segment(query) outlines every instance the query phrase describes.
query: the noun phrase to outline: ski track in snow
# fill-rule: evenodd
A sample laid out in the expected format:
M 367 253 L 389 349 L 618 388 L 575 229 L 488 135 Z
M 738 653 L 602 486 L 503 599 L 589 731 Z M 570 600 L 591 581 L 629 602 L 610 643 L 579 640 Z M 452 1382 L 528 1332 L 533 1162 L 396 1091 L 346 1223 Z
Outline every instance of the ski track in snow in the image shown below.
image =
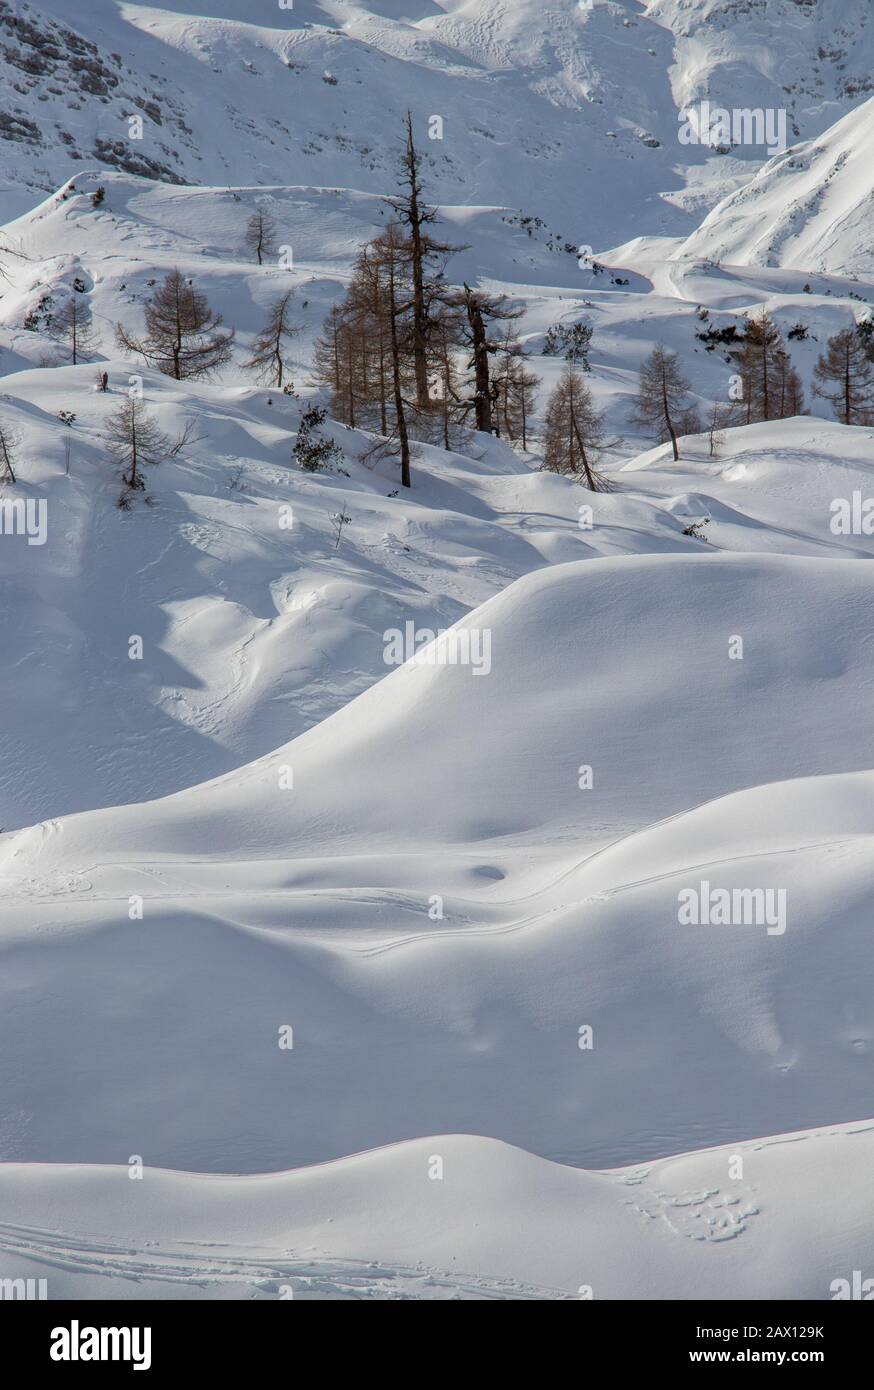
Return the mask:
M 310 1252 L 249 1251 L 244 1254 L 229 1247 L 190 1243 L 162 1247 L 158 1241 L 134 1249 L 91 1237 L 21 1228 L 0 1223 L 0 1257 L 26 1260 L 42 1270 L 128 1281 L 143 1285 L 156 1284 L 208 1290 L 231 1288 L 237 1297 L 355 1300 L 564 1300 L 573 1296 L 565 1292 L 512 1280 L 445 1272 L 420 1266 L 388 1268 L 375 1261 L 333 1259 Z

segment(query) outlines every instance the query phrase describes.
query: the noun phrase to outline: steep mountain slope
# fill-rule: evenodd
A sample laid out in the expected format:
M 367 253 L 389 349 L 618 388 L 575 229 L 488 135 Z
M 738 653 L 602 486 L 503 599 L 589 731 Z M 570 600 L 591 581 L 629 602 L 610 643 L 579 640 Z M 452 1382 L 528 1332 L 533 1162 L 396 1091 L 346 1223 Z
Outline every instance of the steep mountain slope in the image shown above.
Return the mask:
M 775 266 L 855 277 L 874 273 L 874 255 L 870 232 L 874 202 L 874 97 L 859 106 L 819 138 L 793 148 L 769 162 L 749 184 L 720 203 L 677 251 L 677 258 L 692 257 L 742 265 Z
M 431 185 L 443 201 L 505 204 L 508 188 L 526 189 L 526 209 L 575 242 L 613 242 L 629 234 L 627 194 L 608 191 L 607 167 L 633 170 L 636 197 L 651 204 L 654 227 L 676 232 L 692 229 L 690 220 L 659 199 L 673 165 L 670 91 L 666 75 L 671 37 L 651 24 L 624 31 L 621 11 L 584 12 L 566 0 L 557 5 L 553 24 L 543 28 L 537 5 L 508 6 L 410 23 L 356 5 L 302 4 L 280 11 L 272 0 L 240 20 L 238 6 L 148 7 L 84 0 L 73 19 L 66 4 L 32 7 L 27 27 L 12 23 L 11 0 L 2 0 L 12 40 L 0 54 L 11 89 L 7 115 L 6 191 L 0 212 L 7 219 L 74 172 L 72 160 L 100 161 L 131 172 L 195 183 L 238 183 L 240 169 L 262 184 L 315 183 L 384 192 L 392 178 L 403 110 L 410 108 L 429 156 Z M 90 73 L 83 78 L 67 54 L 83 42 L 58 28 L 74 24 L 86 37 Z M 84 105 L 76 94 L 81 82 L 101 85 L 98 96 Z M 661 65 L 645 50 L 644 29 L 661 52 Z M 596 40 L 609 65 L 604 73 L 591 55 Z M 433 116 L 443 121 L 442 138 L 428 140 Z M 129 115 L 142 115 L 142 130 L 130 139 Z M 590 184 L 600 189 L 597 205 L 584 193 Z M 647 147 L 642 138 L 660 140 L 661 148 Z
M 706 98 L 726 108 L 773 108 L 787 111 L 789 141 L 812 138 L 874 91 L 874 79 L 871 74 L 871 46 L 874 41 L 874 18 L 868 0 L 651 0 L 643 6 L 648 18 L 666 26 L 675 37 L 675 59 L 671 72 L 673 94 L 679 108 Z
M 865 93 L 874 39 L 864 0 L 852 0 L 836 24 L 831 0 L 769 0 L 765 7 L 733 6 L 644 5 L 638 0 L 553 0 L 545 20 L 540 0 L 411 0 L 404 4 L 301 0 L 283 10 L 272 0 L 256 0 L 244 10 L 230 0 L 172 0 L 156 5 L 121 4 L 118 0 L 80 0 L 72 13 L 68 0 L 0 1 L 0 75 L 8 92 L 0 108 L 0 220 L 17 214 L 69 177 L 82 160 L 149 176 L 201 184 L 247 183 L 332 185 L 384 192 L 394 166 L 400 113 L 410 107 L 428 151 L 434 196 L 445 202 L 507 204 L 509 190 L 524 190 L 524 209 L 576 244 L 612 245 L 638 232 L 686 235 L 714 201 L 749 178 L 766 151 L 741 147 L 726 156 L 688 145 L 679 160 L 677 108 L 706 96 L 736 105 L 739 96 L 790 108 L 800 134 L 818 133 Z M 755 56 L 764 21 L 770 51 L 789 54 L 782 80 Z M 810 25 L 824 42 L 801 56 Z M 427 140 L 435 116 L 443 120 L 442 138 Z

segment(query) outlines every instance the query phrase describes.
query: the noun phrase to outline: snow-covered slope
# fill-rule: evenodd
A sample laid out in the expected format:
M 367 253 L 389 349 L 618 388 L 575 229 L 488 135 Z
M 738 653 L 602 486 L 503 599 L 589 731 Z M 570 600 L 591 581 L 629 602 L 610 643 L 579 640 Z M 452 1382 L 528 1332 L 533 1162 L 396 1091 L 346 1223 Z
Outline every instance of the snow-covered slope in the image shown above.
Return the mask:
M 874 97 L 862 103 L 821 136 L 793 147 L 767 164 L 750 183 L 721 202 L 678 250 L 677 256 L 720 261 L 736 265 L 780 266 L 810 272 L 869 277 L 874 270 L 871 228 L 874 209 Z
M 75 171 L 74 159 L 196 184 L 248 182 L 324 184 L 384 192 L 394 171 L 403 111 L 410 107 L 428 153 L 432 185 L 442 201 L 505 204 L 509 189 L 525 190 L 526 209 L 575 242 L 606 243 L 629 234 L 627 196 L 604 177 L 610 167 L 632 171 L 638 195 L 651 203 L 656 224 L 673 233 L 691 229 L 691 220 L 659 197 L 673 181 L 675 120 L 667 73 L 671 51 L 670 34 L 640 18 L 637 3 L 583 10 L 572 0 L 560 0 L 544 27 L 539 3 L 478 3 L 446 12 L 437 5 L 387 7 L 302 0 L 283 11 L 271 0 L 245 8 L 225 3 L 118 6 L 114 0 L 80 0 L 74 16 L 65 0 L 31 6 L 27 25 L 12 23 L 11 0 L 3 0 L 0 18 L 11 40 L 0 55 L 11 93 L 6 114 L 4 217 L 23 209 Z M 432 117 L 444 122 L 440 139 L 427 139 Z M 130 138 L 129 116 L 142 116 L 142 131 Z M 83 101 L 82 84 L 97 97 Z
M 393 169 L 401 114 L 411 108 L 424 141 L 432 117 L 443 120 L 442 139 L 427 140 L 435 195 L 443 202 L 518 204 L 575 243 L 610 245 L 636 234 L 644 212 L 649 233 L 687 234 L 714 200 L 747 180 L 766 152 L 742 146 L 727 156 L 677 144 L 678 108 L 707 96 L 733 105 L 788 105 L 797 132 L 816 135 L 869 91 L 873 36 L 866 0 L 814 0 L 768 0 L 767 5 L 706 3 L 553 0 L 545 15 L 541 0 L 299 0 L 287 10 L 268 0 L 165 0 L 147 5 L 101 0 L 36 0 L 30 5 L 0 0 L 0 76 L 7 92 L 0 108 L 0 218 L 16 215 L 72 175 L 78 161 L 194 184 L 323 184 L 384 192 Z
M 251 1170 L 320 1160 L 427 1132 L 476 1131 L 580 1163 L 612 1163 L 865 1115 L 871 1086 L 870 933 L 872 777 L 868 774 L 872 645 L 864 640 L 874 574 L 864 561 L 700 553 L 592 560 L 538 570 L 462 619 L 461 630 L 490 633 L 490 667 L 406 665 L 289 745 L 225 778 L 160 801 L 52 820 L 0 840 L 6 951 L 1 1045 L 22 1067 L 4 1095 L 8 1112 L 25 1115 L 7 1156 L 113 1162 L 125 1146 L 165 1166 Z M 789 896 L 785 928 L 682 926 L 678 894 L 704 880 L 730 890 L 755 887 Z M 67 1049 L 58 1059 L 51 1024 L 61 1009 Z M 579 1027 L 594 1027 L 594 1051 L 577 1050 Z M 21 1052 L 20 1008 L 31 1018 L 26 1055 Z M 277 1046 L 282 1026 L 294 1027 L 294 1051 Z M 632 659 L 647 681 L 626 678 Z
M 345 454 L 344 472 L 306 479 L 290 462 L 301 407 L 287 397 L 242 384 L 248 346 L 271 297 L 290 285 L 301 333 L 293 345 L 291 366 L 298 389 L 307 394 L 312 347 L 327 309 L 342 294 L 353 253 L 380 224 L 385 207 L 375 196 L 321 188 L 190 189 L 87 170 L 8 229 L 8 278 L 0 295 L 0 351 L 6 419 L 22 435 L 21 497 L 47 504 L 49 524 L 44 548 L 10 537 L 0 555 L 8 595 L 1 620 L 7 662 L 0 827 L 170 792 L 228 770 L 283 744 L 385 674 L 382 633 L 407 619 L 427 629 L 448 625 L 519 576 L 546 564 L 602 555 L 703 549 L 683 528 L 710 515 L 709 539 L 720 548 L 825 555 L 868 554 L 869 538 L 831 534 L 829 500 L 852 490 L 867 465 L 869 435 L 818 421 L 784 427 L 779 461 L 767 428 L 737 432 L 713 461 L 703 440 L 688 447 L 678 477 L 662 473 L 657 450 L 640 479 L 622 476 L 620 492 L 595 499 L 597 525 L 581 529 L 579 489 L 496 443 L 467 443 L 467 457 L 420 445 L 411 497 L 398 497 L 397 465 L 388 461 L 374 470 L 358 462 L 369 440 L 340 426 L 332 432 Z M 682 353 L 703 403 L 724 393 L 731 365 L 698 343 L 695 304 L 709 304 L 713 324 L 740 323 L 742 313 L 766 305 L 786 330 L 801 319 L 812 332 L 792 353 L 808 378 L 824 335 L 849 320 L 855 306 L 844 283 L 817 279 L 811 295 L 796 272 L 738 275 L 625 247 L 617 274 L 585 272 L 540 229 L 520 229 L 502 209 L 443 207 L 446 231 L 468 245 L 453 261 L 453 273 L 506 289 L 523 310 L 522 332 L 535 355 L 551 322 L 584 313 L 594 325 L 592 387 L 619 439 L 612 461 L 634 455 L 634 440 L 622 442 L 639 358 L 659 339 Z M 116 355 L 114 324 L 141 331 L 143 302 L 158 278 L 174 265 L 195 278 L 239 335 L 235 361 L 215 384 L 178 386 Z M 199 442 L 150 477 L 156 508 L 130 517 L 117 511 L 118 473 L 107 461 L 101 436 L 133 369 L 140 375 L 150 411 L 170 436 L 192 420 Z M 76 285 L 84 286 L 111 392 L 94 393 L 94 365 L 37 367 L 65 360 L 45 326 Z M 264 196 L 294 254 L 294 269 L 252 265 L 240 249 L 246 217 Z M 546 398 L 562 362 L 534 356 Z M 337 553 L 332 517 L 342 505 L 353 518 Z M 133 634 L 146 642 L 143 663 L 126 659 Z M 45 634 L 38 664 L 32 657 L 33 633 Z M 106 202 L 94 209 L 90 196 L 102 180 Z M 291 506 L 296 523 L 284 529 L 283 506 Z
M 256 1177 L 208 1177 L 147 1170 L 143 1181 L 129 1181 L 127 1167 L 0 1166 L 0 1251 L 20 1278 L 46 1279 L 48 1298 L 197 1298 L 438 1300 L 591 1298 L 823 1300 L 832 1296 L 832 1284 L 874 1264 L 868 1181 L 874 1143 L 871 1126 L 850 1126 L 733 1146 L 605 1173 L 570 1170 L 482 1137 L 440 1135 L 299 1172 Z
M 3 494 L 46 506 L 46 544 L 30 545 L 24 535 L 4 537 L 0 557 L 6 716 L 0 736 L 4 770 L 0 824 L 7 828 L 47 815 L 163 794 L 235 767 L 305 729 L 385 673 L 383 632 L 395 626 L 446 627 L 519 575 L 549 562 L 593 553 L 577 524 L 578 490 L 567 481 L 533 472 L 497 442 L 477 461 L 423 445 L 416 451 L 414 496 L 399 498 L 395 464 L 368 467 L 358 460 L 369 440 L 340 426 L 328 431 L 345 451 L 344 472 L 306 478 L 292 463 L 292 451 L 302 406 L 268 390 L 203 386 L 180 390 L 155 373 L 143 373 L 146 400 L 155 420 L 172 436 L 192 420 L 199 441 L 181 457 L 149 473 L 153 509 L 118 511 L 119 473 L 103 454 L 102 433 L 126 386 L 130 367 L 110 360 L 110 393 L 94 393 L 92 367 L 23 372 L 3 379 L 3 418 L 25 438 L 29 460 L 19 487 Z M 665 546 L 685 547 L 680 522 L 666 516 L 659 525 Z M 338 551 L 332 516 L 342 510 L 351 517 Z M 604 547 L 634 548 L 634 537 L 604 536 Z M 57 421 L 57 412 L 73 405 L 77 416 L 71 427 Z M 142 638 L 142 659 L 129 659 L 131 638 Z M 65 444 L 70 446 L 70 474 L 65 474 Z
M 733 431 L 714 460 L 704 438 L 689 444 L 678 469 L 657 449 L 616 474 L 617 491 L 593 498 L 593 525 L 580 527 L 580 488 L 565 479 L 541 472 L 499 442 L 472 445 L 473 457 L 417 445 L 412 494 L 399 497 L 396 463 L 362 464 L 367 437 L 336 425 L 328 431 L 344 451 L 343 472 L 304 477 L 291 461 L 302 405 L 262 388 L 174 383 L 152 372 L 141 373 L 149 410 L 170 436 L 193 421 L 198 441 L 181 457 L 148 474 L 154 508 L 119 512 L 117 470 L 106 458 L 101 436 L 128 380 L 131 365 L 109 357 L 110 393 L 96 393 L 92 366 L 23 371 L 4 378 L 0 397 L 6 421 L 23 439 L 22 481 L 3 495 L 46 506 L 46 544 L 31 546 L 23 535 L 3 538 L 0 563 L 5 598 L 0 617 L 4 653 L 1 826 L 9 829 L 49 816 L 162 795 L 232 769 L 289 741 L 387 673 L 384 633 L 411 621 L 419 629 L 446 628 L 521 575 L 555 563 L 613 555 L 758 551 L 837 558 L 872 554 L 871 537 L 833 533 L 831 501 L 868 487 L 872 434 L 813 419 L 783 426 L 780 455 L 775 455 L 773 426 Z M 333 517 L 340 509 L 351 517 L 338 551 Z M 704 542 L 682 532 L 707 517 Z M 129 660 L 130 640 L 143 639 L 143 660 Z M 77 418 L 66 426 L 57 413 L 73 408 Z
M 643 7 L 648 18 L 669 28 L 676 43 L 671 78 L 675 100 L 680 108 L 705 98 L 725 108 L 786 109 L 790 136 L 807 140 L 874 92 L 871 70 L 871 46 L 874 41 L 874 17 L 868 0 L 649 0 Z
M 49 1277 L 49 1297 L 564 1298 L 829 1298 L 832 1283 L 874 1260 L 869 1188 L 874 1010 L 872 733 L 874 536 L 833 524 L 874 493 L 873 433 L 814 415 L 683 438 L 680 461 L 628 427 L 639 362 L 657 341 L 678 352 L 700 407 L 726 401 L 734 362 L 705 335 L 765 307 L 784 331 L 806 388 L 826 338 L 874 303 L 874 268 L 868 251 L 871 19 L 863 0 L 554 0 L 295 0 L 129 2 L 0 0 L 0 217 L 0 355 L 0 422 L 19 439 L 19 478 L 0 497 L 0 1254 L 3 1277 Z M 339 458 L 314 476 L 291 461 L 302 413 L 320 394 L 310 375 L 315 335 L 346 286 L 357 249 L 384 223 L 400 124 L 411 108 L 445 235 L 461 244 L 448 276 L 510 295 L 541 383 L 526 452 L 461 429 L 451 451 L 417 442 L 410 492 L 364 432 L 326 421 Z M 116 323 L 138 333 L 148 292 L 174 266 L 195 280 L 237 335 L 232 361 L 209 382 L 174 382 L 118 355 Z M 588 383 L 607 419 L 609 491 L 594 494 L 539 468 L 544 403 L 564 364 L 541 354 L 548 327 L 584 316 L 594 327 Z M 704 98 L 730 106 L 788 106 L 795 148 L 760 172 L 755 148 L 720 151 L 677 143 L 677 109 Z M 195 439 L 148 475 L 151 502 L 122 511 L 105 429 L 133 375 L 156 425 L 173 437 L 190 421 Z M 269 300 L 291 287 L 299 330 L 290 361 L 297 397 L 255 387 L 243 366 Z M 51 335 L 53 315 L 74 294 L 94 312 L 94 360 L 72 367 Z M 266 206 L 290 255 L 259 267 L 242 250 L 245 222 Z M 45 535 L 14 534 L 11 506 L 44 507 Z M 578 265 L 579 244 L 616 249 Z M 423 660 L 396 661 L 438 631 Z
M 92 310 L 99 355 L 116 359 L 114 328 L 120 320 L 134 334 L 142 332 L 142 306 L 158 278 L 174 266 L 196 280 L 238 335 L 234 361 L 219 380 L 238 388 L 253 335 L 271 298 L 286 287 L 295 289 L 294 317 L 302 331 L 292 344 L 291 363 L 297 389 L 308 392 L 313 344 L 329 308 L 343 295 L 355 251 L 384 225 L 387 205 L 377 195 L 324 187 L 181 188 L 90 167 L 5 229 L 0 265 L 0 367 L 4 372 L 64 362 L 63 350 L 49 337 L 50 318 L 80 284 Z M 629 433 L 628 414 L 639 362 L 658 340 L 678 352 L 701 403 L 726 399 L 732 366 L 725 351 L 707 351 L 697 335 L 707 328 L 742 327 L 744 316 L 765 307 L 786 334 L 800 326 L 790 349 L 807 386 L 810 409 L 822 415 L 827 409 L 810 394 L 811 373 L 826 336 L 860 316 L 874 301 L 874 276 L 851 281 L 801 270 L 732 269 L 687 256 L 677 259 L 677 239 L 637 238 L 610 253 L 604 271 L 578 266 L 575 248 L 553 237 L 547 228 L 522 221 L 506 206 L 441 205 L 441 233 L 461 248 L 449 261 L 449 275 L 457 282 L 478 280 L 508 294 L 523 311 L 520 331 L 543 381 L 541 411 L 562 367 L 561 359 L 540 357 L 548 327 L 583 317 L 594 327 L 591 386 L 616 438 L 615 455 L 630 457 L 649 442 Z M 246 219 L 261 206 L 273 215 L 279 241 L 290 251 L 291 268 L 255 264 L 243 247 Z M 106 189 L 104 203 L 95 209 L 91 196 L 100 185 Z

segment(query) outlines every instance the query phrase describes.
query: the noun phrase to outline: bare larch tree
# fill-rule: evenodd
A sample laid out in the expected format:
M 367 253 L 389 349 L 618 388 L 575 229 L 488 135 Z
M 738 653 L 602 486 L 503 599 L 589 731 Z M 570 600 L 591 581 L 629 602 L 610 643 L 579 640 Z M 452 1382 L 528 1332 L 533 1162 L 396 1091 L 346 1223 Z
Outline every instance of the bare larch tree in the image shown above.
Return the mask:
M 17 453 L 20 442 L 20 436 L 16 430 L 0 419 L 0 482 L 7 482 L 16 483 Z
M 193 442 L 193 426 L 189 423 L 175 441 L 162 432 L 150 415 L 144 401 L 133 395 L 126 395 L 115 411 L 108 416 L 104 429 L 103 438 L 108 453 L 122 468 L 122 478 L 126 489 L 131 492 L 142 491 L 145 487 L 143 472 L 145 465 L 154 466 L 178 455 L 186 445 Z
M 252 215 L 247 224 L 245 236 L 245 244 L 247 249 L 255 253 L 258 265 L 263 265 L 263 257 L 275 255 L 276 250 L 276 241 L 277 231 L 275 222 L 271 214 L 267 211 L 259 208 Z
M 640 368 L 638 393 L 631 416 L 633 422 L 645 428 L 654 429 L 660 442 L 670 438 L 674 460 L 679 460 L 678 435 L 697 431 L 698 425 L 689 397 L 690 386 L 680 367 L 678 354 L 667 349 L 659 342 Z
M 603 443 L 603 422 L 601 414 L 596 410 L 591 392 L 580 370 L 574 364 L 568 363 L 548 401 L 545 423 L 544 450 L 544 469 L 574 477 L 592 491 L 609 491 L 609 483 L 595 466 Z
M 94 332 L 91 308 L 85 295 L 73 292 L 69 298 L 53 316 L 51 328 L 51 335 L 63 343 L 70 351 L 72 366 L 92 355 L 96 349 L 96 341 Z
M 414 368 L 416 409 L 422 412 L 431 408 L 428 363 L 429 346 L 434 327 L 434 314 L 441 297 L 444 268 L 449 255 L 463 248 L 437 241 L 427 229 L 438 218 L 437 208 L 422 201 L 421 158 L 414 142 L 411 114 L 408 110 L 405 123 L 405 141 L 401 156 L 400 193 L 386 199 L 407 236 L 412 293 L 410 345 Z
M 292 322 L 291 309 L 294 291 L 289 289 L 271 302 L 263 327 L 253 341 L 251 358 L 244 364 L 246 368 L 258 374 L 259 379 L 279 389 L 283 387 L 285 376 L 285 342 L 299 334 L 301 326 Z
M 874 366 L 863 338 L 857 329 L 846 328 L 828 339 L 825 352 L 819 357 L 814 370 L 814 394 L 831 402 L 837 420 L 847 425 L 871 425 L 874 421 Z
M 234 334 L 233 330 L 222 330 L 222 317 L 210 308 L 205 295 L 198 291 L 178 270 L 170 271 L 145 305 L 145 334 L 138 338 L 119 323 L 116 328 L 117 341 L 122 348 L 141 354 L 149 365 L 178 380 L 207 376 L 230 360 Z

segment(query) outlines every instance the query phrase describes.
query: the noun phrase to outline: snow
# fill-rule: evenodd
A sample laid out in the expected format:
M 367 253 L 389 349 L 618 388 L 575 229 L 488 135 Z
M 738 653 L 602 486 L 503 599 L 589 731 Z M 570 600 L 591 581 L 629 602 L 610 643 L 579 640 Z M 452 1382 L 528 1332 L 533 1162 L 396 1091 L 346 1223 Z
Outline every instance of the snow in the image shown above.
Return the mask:
M 871 21 L 866 4 L 820 0 L 808 25 L 790 0 L 723 13 L 716 1 L 551 5 L 525 0 L 381 0 L 375 3 L 173 0 L 147 5 L 39 0 L 30 22 L 74 26 L 119 77 L 102 104 L 101 130 L 160 96 L 142 151 L 183 182 L 153 180 L 95 155 L 94 100 L 38 102 L 13 61 L 21 109 L 44 143 L 7 138 L 0 201 L 0 418 L 21 435 L 21 480 L 0 498 L 45 503 L 46 544 L 0 534 L 0 1275 L 49 1279 L 51 1298 L 580 1298 L 828 1299 L 832 1281 L 871 1267 L 872 938 L 873 536 L 834 525 L 836 504 L 871 495 L 874 430 L 838 425 L 809 387 L 824 340 L 874 301 L 869 245 Z M 400 117 L 446 117 L 427 170 L 447 238 L 463 244 L 448 273 L 510 296 L 541 387 L 530 452 L 467 432 L 453 451 L 417 443 L 408 494 L 393 459 L 363 460 L 371 436 L 328 420 L 340 467 L 308 476 L 291 456 L 303 410 L 316 399 L 311 352 L 326 312 L 343 294 L 357 249 L 385 222 Z M 700 407 L 726 398 L 732 360 L 695 337 L 765 307 L 788 334 L 812 414 L 682 439 L 680 461 L 628 425 L 639 362 L 657 341 L 678 352 Z M 607 419 L 609 492 L 594 494 L 539 468 L 539 423 L 562 362 L 539 355 L 548 326 L 583 316 L 594 326 L 589 384 Z M 150 288 L 177 266 L 237 330 L 233 362 L 211 382 L 176 382 L 119 355 L 114 325 L 139 333 Z M 154 506 L 122 511 L 101 435 L 135 373 L 157 425 L 173 437 L 192 421 L 196 442 L 147 475 Z M 797 145 L 769 163 L 748 148 L 725 155 L 675 144 L 678 108 L 704 97 L 731 105 L 789 105 Z M 241 367 L 270 299 L 290 286 L 301 331 L 290 352 L 296 398 L 255 385 Z M 72 367 L 28 317 L 78 291 L 88 292 L 99 347 L 93 362 Z M 747 924 L 684 923 L 679 904 L 704 890 L 759 893 L 782 914 Z M 253 264 L 242 247 L 247 217 L 267 206 L 293 254 L 291 268 Z M 462 659 L 390 664 L 391 635 L 411 631 Z M 62 115 L 83 158 L 50 135 Z M 603 272 L 577 264 L 581 243 L 592 245 Z
M 677 252 L 682 256 L 713 259 L 740 265 L 778 266 L 851 277 L 868 276 L 874 268 L 870 235 L 873 195 L 869 174 L 874 146 L 874 97 L 849 113 L 821 137 L 793 147 L 767 164 L 750 183 L 721 202 Z
M 102 0 L 40 0 L 29 7 L 31 21 L 57 54 L 42 73 L 31 72 L 32 44 L 10 30 L 24 59 L 0 56 L 12 116 L 18 106 L 31 126 L 5 141 L 0 217 L 19 215 L 94 158 L 98 132 L 109 143 L 105 164 L 121 167 L 147 159 L 184 184 L 319 184 L 383 193 L 395 167 L 388 129 L 407 109 L 444 118 L 443 138 L 427 145 L 436 195 L 442 202 L 505 204 L 510 191 L 570 241 L 604 247 L 634 235 L 643 214 L 649 232 L 681 236 L 691 234 L 708 208 L 754 173 L 766 155 L 762 149 L 740 147 L 727 156 L 677 144 L 678 108 L 708 96 L 727 105 L 788 106 L 802 138 L 817 136 L 869 93 L 873 32 L 867 0 L 818 0 L 818 23 L 800 22 L 794 0 L 771 0 L 772 15 L 733 13 L 728 33 L 721 0 L 701 3 L 551 0 L 545 24 L 541 0 L 466 0 L 462 4 L 404 0 L 299 0 L 288 10 L 271 0 L 167 0 L 149 5 Z M 96 75 L 70 65 L 68 29 L 95 46 Z M 128 116 L 143 114 L 142 140 L 127 140 Z M 784 59 L 762 64 L 769 51 Z
M 824 1299 L 834 1280 L 872 1267 L 867 1176 L 874 1142 L 870 1126 L 845 1126 L 600 1173 L 562 1167 L 492 1140 L 461 1135 L 425 1138 L 307 1170 L 256 1177 L 223 1177 L 150 1171 L 142 1181 L 130 1181 L 126 1167 L 0 1167 L 0 1187 L 7 1224 L 0 1226 L 0 1248 L 24 1278 L 47 1277 L 50 1298 L 431 1299 L 736 1298 Z M 78 1228 L 56 1233 L 44 1224 L 62 1222 L 73 1205 Z M 430 1180 L 434 1157 L 443 1159 L 443 1179 Z M 743 1158 L 743 1178 L 728 1178 L 738 1157 Z M 507 1221 L 507 1210 L 525 1213 L 525 1221 Z M 124 1233 L 123 1240 L 106 1238 L 106 1229 Z
M 858 560 L 700 553 L 593 559 L 536 570 L 461 620 L 491 632 L 491 673 L 479 679 L 470 667 L 404 665 L 290 744 L 214 781 L 157 801 L 54 819 L 1 839 L 0 872 L 10 913 L 8 944 L 18 962 L 7 987 L 35 1021 L 20 1098 L 29 1097 L 27 1127 L 10 1156 L 108 1163 L 133 1133 L 148 1135 L 152 1163 L 249 1171 L 318 1161 L 432 1130 L 480 1132 L 578 1163 L 616 1164 L 712 1142 L 859 1118 L 870 1094 L 870 776 L 866 769 L 872 646 L 855 637 L 871 607 Z M 680 929 L 677 894 L 705 878 L 721 887 L 785 888 L 791 905 L 785 936 L 758 928 Z M 39 1097 L 36 1081 L 52 1057 L 60 1007 L 69 1058 L 52 1062 L 59 1089 Z M 4 1010 L 3 1045 L 14 1049 L 18 1009 Z M 595 1027 L 592 1056 L 577 1051 L 578 1026 Z M 277 1048 L 278 1029 L 295 1028 L 294 1053 Z M 729 640 L 744 635 L 744 661 L 729 660 Z M 593 766 L 594 788 L 579 790 L 580 765 Z M 130 900 L 143 897 L 143 922 L 129 920 Z M 108 975 L 114 987 L 94 999 L 94 980 Z M 647 681 L 622 679 L 632 659 Z M 234 1096 L 231 1129 L 220 1097 Z

